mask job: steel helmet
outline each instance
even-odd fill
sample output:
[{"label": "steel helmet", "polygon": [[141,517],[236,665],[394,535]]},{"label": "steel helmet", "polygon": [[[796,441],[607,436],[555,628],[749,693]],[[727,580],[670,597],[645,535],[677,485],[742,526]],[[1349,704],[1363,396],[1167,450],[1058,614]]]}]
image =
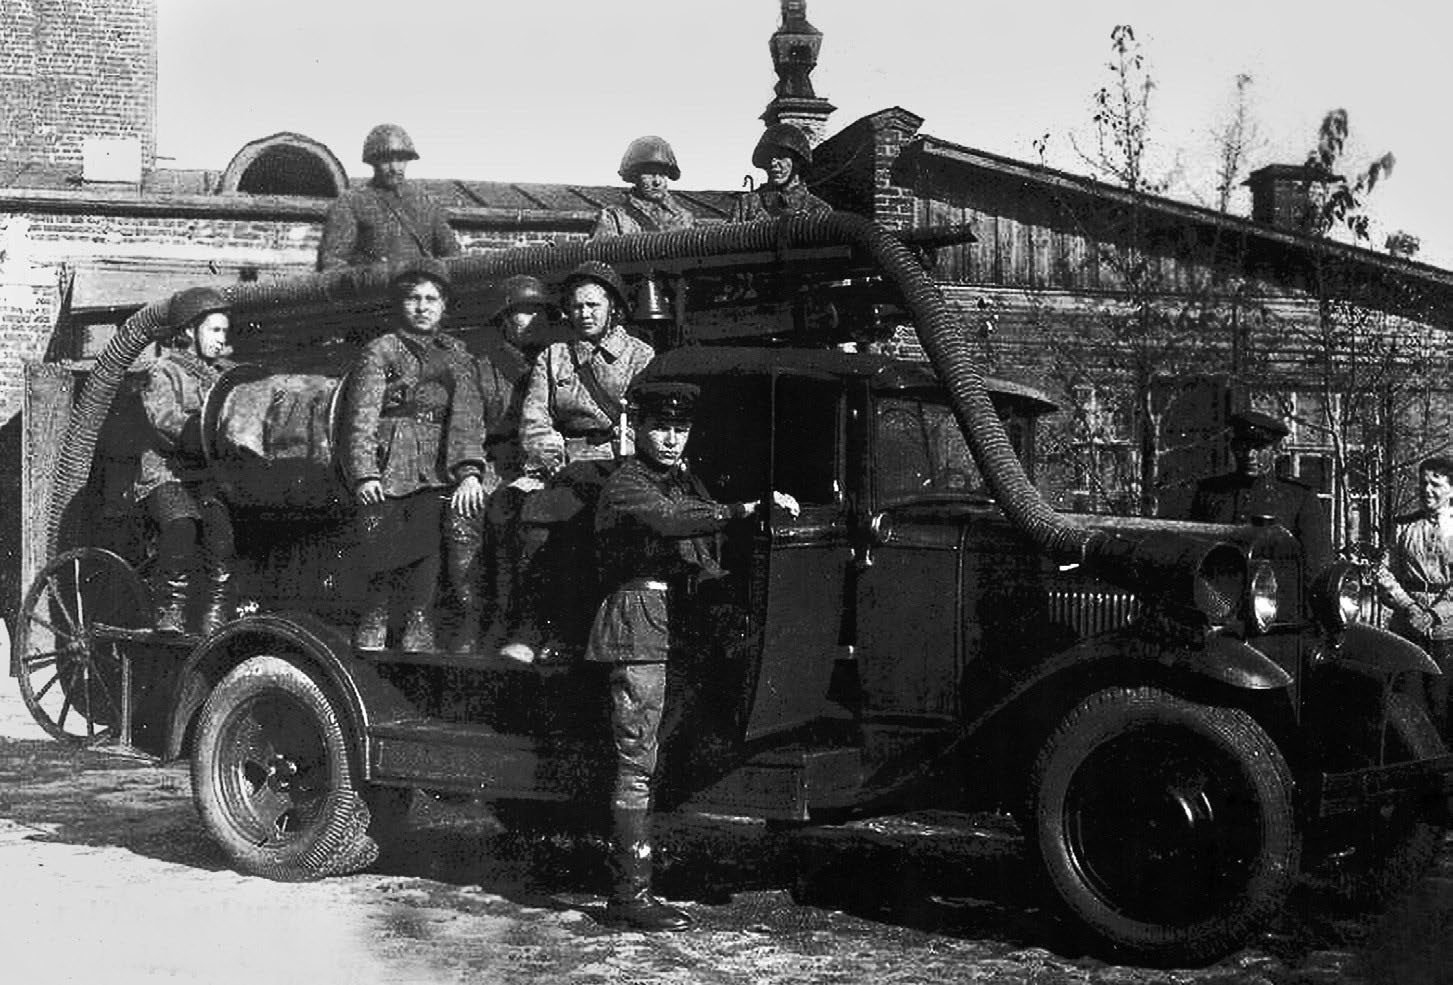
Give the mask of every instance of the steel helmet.
[{"label": "steel helmet", "polygon": [[548,307],[551,303],[540,280],[533,276],[525,274],[517,274],[506,279],[501,285],[500,291],[501,295],[500,301],[488,317],[491,322],[501,319],[513,309],[533,304]]},{"label": "steel helmet", "polygon": [[770,158],[781,155],[772,154],[771,150],[784,150],[796,157],[801,164],[810,164],[812,160],[812,149],[805,134],[797,127],[789,123],[776,123],[766,128],[759,140],[752,154],[752,163],[754,167],[765,169]]},{"label": "steel helmet", "polygon": [[362,161],[371,165],[382,159],[393,157],[409,160],[417,159],[418,155],[408,134],[402,127],[395,124],[387,123],[375,126],[368,134],[363,144]]},{"label": "steel helmet", "polygon": [[647,165],[654,164],[664,167],[667,175],[672,180],[679,180],[680,170],[672,148],[666,140],[658,136],[642,136],[631,141],[622,158],[618,173],[623,180],[633,182],[641,168]]},{"label": "steel helmet", "polygon": [[630,308],[627,302],[624,284],[618,273],[609,265],[599,261],[584,261],[569,273],[562,283],[561,292],[566,298],[577,284],[584,282],[594,282],[605,288],[612,298],[613,306],[623,319],[629,317]]},{"label": "steel helmet", "polygon": [[207,314],[230,311],[231,305],[218,290],[210,287],[194,287],[175,293],[169,301],[167,312],[167,325],[177,334],[189,328],[193,323]]}]

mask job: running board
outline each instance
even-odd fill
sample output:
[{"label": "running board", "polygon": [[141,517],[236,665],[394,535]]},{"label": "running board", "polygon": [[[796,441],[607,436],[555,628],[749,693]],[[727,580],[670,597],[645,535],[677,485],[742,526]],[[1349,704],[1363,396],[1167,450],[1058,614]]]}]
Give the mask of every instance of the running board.
[{"label": "running board", "polygon": [[791,746],[759,754],[710,787],[687,800],[683,807],[688,810],[789,821],[808,821],[811,811],[845,806],[853,801],[862,784],[862,750],[855,747],[820,747]]},{"label": "running board", "polygon": [[498,732],[486,726],[421,719],[382,723],[369,728],[369,780],[377,784],[472,793],[491,799],[504,798],[563,800],[586,796],[599,785],[610,765],[599,750],[580,742]]}]

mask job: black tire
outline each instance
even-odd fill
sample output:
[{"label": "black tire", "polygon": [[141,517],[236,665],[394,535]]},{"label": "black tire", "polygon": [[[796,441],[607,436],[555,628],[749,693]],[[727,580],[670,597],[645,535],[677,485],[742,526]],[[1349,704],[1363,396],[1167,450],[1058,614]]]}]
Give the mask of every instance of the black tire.
[{"label": "black tire", "polygon": [[1031,823],[1026,840],[1046,879],[1050,907],[1114,955],[1148,965],[1207,963],[1237,948],[1283,904],[1298,870],[1301,840],[1295,817],[1292,774],[1277,746],[1252,718],[1239,710],[1201,705],[1152,688],[1112,688],[1091,695],[1064,718],[1039,753],[1031,776]]},{"label": "black tire", "polygon": [[[1379,908],[1406,890],[1430,868],[1444,833],[1436,805],[1409,801],[1390,803],[1352,820],[1348,838],[1340,842],[1350,850],[1339,854],[1330,869],[1329,887],[1354,907]],[[1445,746],[1423,703],[1412,695],[1397,692],[1390,694],[1385,753],[1381,735],[1368,736],[1366,759],[1349,765],[1363,766],[1429,758],[1444,754]]]},{"label": "black tire", "polygon": [[200,716],[191,770],[194,800],[206,827],[238,871],[281,881],[305,881],[362,870],[376,860],[380,848],[369,833],[370,811],[355,774],[347,730],[323,688],[304,669],[280,657],[265,655],[249,658],[226,675],[205,702]]}]

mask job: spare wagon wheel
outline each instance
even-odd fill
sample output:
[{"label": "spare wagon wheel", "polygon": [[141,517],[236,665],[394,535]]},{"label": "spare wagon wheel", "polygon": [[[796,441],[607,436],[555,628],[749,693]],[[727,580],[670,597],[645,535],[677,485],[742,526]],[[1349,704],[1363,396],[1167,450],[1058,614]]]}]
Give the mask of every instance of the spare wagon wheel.
[{"label": "spare wagon wheel", "polygon": [[97,627],[144,628],[150,619],[149,595],[135,570],[119,556],[103,549],[87,547],[67,551],[42,568],[23,599],[16,621],[14,664],[23,700],[38,724],[55,738],[84,747],[110,741],[122,720],[123,682],[122,647],[130,644],[106,637]]},{"label": "spare wagon wheel", "polygon": [[1291,771],[1277,746],[1255,720],[1241,710],[1198,704],[1152,688],[1112,688],[1091,695],[1066,716],[1041,750],[1032,773],[1028,846],[1042,866],[1050,906],[1086,930],[1113,953],[1151,964],[1208,962],[1240,946],[1281,907],[1298,870],[1301,842],[1296,824]]},{"label": "spare wagon wheel", "polygon": [[369,833],[371,814],[356,773],[348,731],[328,694],[306,670],[284,658],[264,654],[247,659],[227,674],[211,693],[200,714],[192,763],[193,798],[207,829],[239,871],[284,881],[302,881],[361,870],[378,858],[379,846]]}]

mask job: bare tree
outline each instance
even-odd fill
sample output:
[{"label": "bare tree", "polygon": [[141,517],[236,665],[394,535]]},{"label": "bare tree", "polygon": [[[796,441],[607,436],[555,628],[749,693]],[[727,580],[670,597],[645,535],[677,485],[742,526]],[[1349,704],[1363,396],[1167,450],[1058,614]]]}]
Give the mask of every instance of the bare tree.
[{"label": "bare tree", "polygon": [[1225,120],[1211,132],[1217,152],[1216,171],[1216,209],[1223,213],[1229,212],[1233,195],[1247,173],[1247,162],[1265,143],[1250,107],[1249,90],[1253,82],[1252,75],[1241,73],[1235,77],[1235,91],[1229,112]]}]

